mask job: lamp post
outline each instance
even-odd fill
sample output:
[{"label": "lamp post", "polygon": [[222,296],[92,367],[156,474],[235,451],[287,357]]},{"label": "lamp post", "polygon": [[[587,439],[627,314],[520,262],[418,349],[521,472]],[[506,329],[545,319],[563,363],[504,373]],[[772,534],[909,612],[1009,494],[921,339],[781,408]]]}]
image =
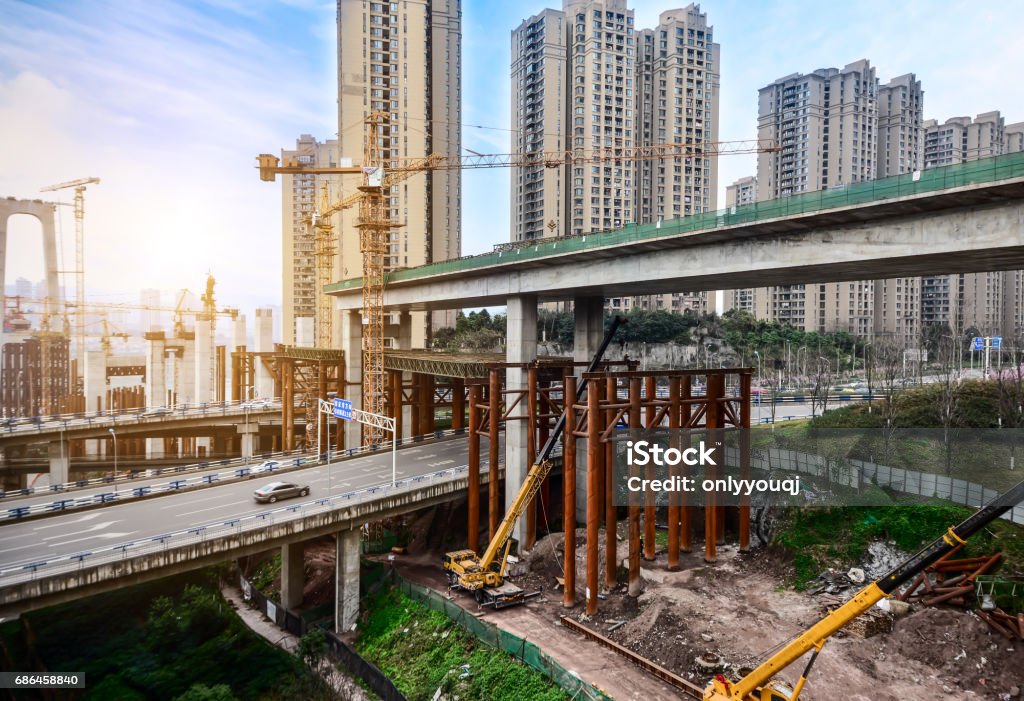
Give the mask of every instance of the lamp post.
[{"label": "lamp post", "polygon": [[114,427],[109,427],[108,431],[111,435],[113,448],[114,460],[113,475],[115,486],[115,493],[117,493],[117,487],[116,483],[117,475],[117,454],[116,433]]},{"label": "lamp post", "polygon": [[761,403],[762,377],[761,356],[759,352],[755,350],[753,353],[756,357],[758,366],[757,401],[757,423],[761,424]]}]

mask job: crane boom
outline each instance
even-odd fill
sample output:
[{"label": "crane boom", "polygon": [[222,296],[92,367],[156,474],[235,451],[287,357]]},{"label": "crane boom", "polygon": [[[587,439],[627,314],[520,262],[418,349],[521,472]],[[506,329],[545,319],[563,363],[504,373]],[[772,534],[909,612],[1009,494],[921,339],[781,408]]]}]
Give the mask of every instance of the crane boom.
[{"label": "crane boom", "polygon": [[[446,553],[442,565],[449,573],[449,580],[453,586],[477,593],[478,599],[484,603],[492,603],[499,607],[515,605],[525,600],[525,593],[517,587],[511,587],[504,582],[512,531],[552,468],[551,455],[564,432],[567,413],[564,409],[541,451],[502,520],[482,557],[478,557],[472,550],[463,550]],[[613,320],[599,348],[591,360],[587,372],[595,372],[615,332],[627,320],[617,316]],[[585,384],[581,383],[577,389],[575,397],[563,397],[567,410],[569,402],[579,402],[585,390]]]},{"label": "crane boom", "polygon": [[[1011,508],[1024,500],[1024,480],[989,503],[880,578],[864,587],[852,598],[799,636],[739,681],[731,683],[719,675],[705,690],[704,699],[708,701],[795,701],[799,695],[818,653],[826,640],[882,599],[887,597],[928,567],[943,557]],[[791,691],[775,687],[769,680],[813,648],[813,653],[796,687]]]}]

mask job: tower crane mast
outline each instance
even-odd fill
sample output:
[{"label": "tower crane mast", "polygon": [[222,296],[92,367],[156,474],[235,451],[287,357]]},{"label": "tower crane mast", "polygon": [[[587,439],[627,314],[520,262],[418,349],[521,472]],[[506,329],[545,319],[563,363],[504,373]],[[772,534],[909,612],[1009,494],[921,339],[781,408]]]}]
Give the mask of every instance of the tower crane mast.
[{"label": "tower crane mast", "polygon": [[[70,188],[74,188],[75,244],[76,260],[75,276],[76,304],[81,308],[84,304],[85,287],[84,282],[85,273],[84,268],[84,193],[88,185],[99,184],[101,179],[95,177],[88,177],[41,188],[42,192],[56,191]],[[77,316],[75,326],[75,345],[80,369],[84,362],[85,340],[85,318],[81,315]],[[44,325],[48,325],[48,320],[44,320]]]}]

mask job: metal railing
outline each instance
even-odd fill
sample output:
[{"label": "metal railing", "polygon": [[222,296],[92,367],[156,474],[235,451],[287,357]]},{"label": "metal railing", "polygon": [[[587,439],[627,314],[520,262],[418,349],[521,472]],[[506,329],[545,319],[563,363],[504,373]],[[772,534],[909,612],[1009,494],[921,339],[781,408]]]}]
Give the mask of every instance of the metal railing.
[{"label": "metal railing", "polygon": [[[95,566],[161,552],[223,537],[234,536],[350,506],[412,492],[425,486],[455,481],[468,472],[468,464],[399,480],[393,485],[389,482],[354,490],[333,496],[323,497],[260,512],[207,523],[88,550],[42,559],[28,560],[0,565],[0,586],[8,586],[35,579],[41,574],[48,576],[79,570],[87,566]],[[482,471],[480,480],[486,483],[488,475]]]},{"label": "metal railing", "polygon": [[[116,488],[120,483],[155,477],[169,472],[177,474],[188,471],[202,471],[208,469],[211,463],[152,469],[148,475],[140,471],[116,477],[108,476],[65,484],[53,485],[35,492],[62,492],[69,489],[68,484],[76,488],[104,484],[114,485],[114,491],[78,497],[60,498],[48,503],[10,507],[0,514],[0,522],[17,520],[39,514],[60,512],[82,507],[128,501],[161,493],[174,492],[210,486],[255,475],[325,465],[332,460],[354,458],[362,455],[390,450],[392,445],[389,441],[378,445],[331,451],[320,456],[296,451],[258,456],[263,462],[251,467],[240,458],[212,462],[216,465],[236,465],[235,469],[208,473],[152,485],[142,485],[123,491]],[[428,439],[437,439],[465,433],[465,429],[449,429],[422,436],[398,440],[398,446]],[[25,496],[32,493],[29,488],[12,492],[0,493],[0,497]]]}]

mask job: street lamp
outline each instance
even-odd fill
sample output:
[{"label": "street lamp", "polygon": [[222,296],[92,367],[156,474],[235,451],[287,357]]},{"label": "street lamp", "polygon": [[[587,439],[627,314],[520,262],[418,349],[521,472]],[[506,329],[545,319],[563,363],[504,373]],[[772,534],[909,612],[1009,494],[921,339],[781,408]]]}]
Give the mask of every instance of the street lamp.
[{"label": "street lamp", "polygon": [[116,484],[117,472],[117,454],[116,433],[114,428],[110,427],[107,431],[111,434],[113,447],[114,459],[113,475],[115,483],[115,494],[117,490]]},{"label": "street lamp", "polygon": [[762,392],[761,394],[762,386],[762,368],[761,366],[762,362],[760,353],[756,350],[752,352],[757,357],[758,371],[758,380],[757,387],[758,391],[757,396],[757,423],[761,424],[761,400]]}]

